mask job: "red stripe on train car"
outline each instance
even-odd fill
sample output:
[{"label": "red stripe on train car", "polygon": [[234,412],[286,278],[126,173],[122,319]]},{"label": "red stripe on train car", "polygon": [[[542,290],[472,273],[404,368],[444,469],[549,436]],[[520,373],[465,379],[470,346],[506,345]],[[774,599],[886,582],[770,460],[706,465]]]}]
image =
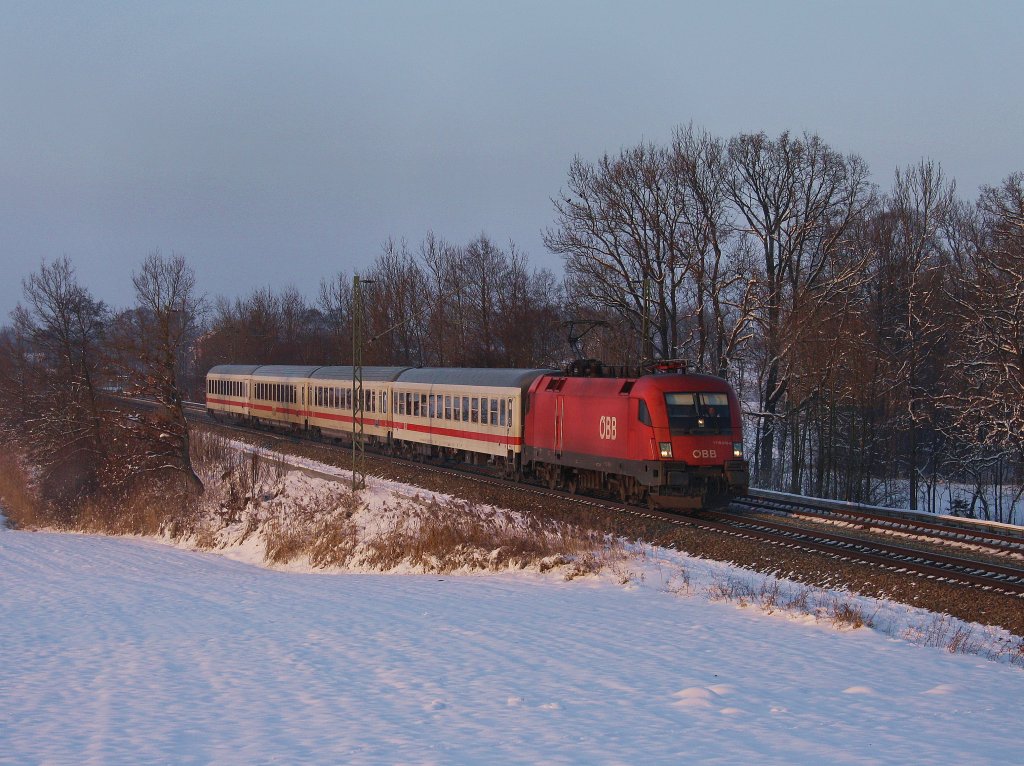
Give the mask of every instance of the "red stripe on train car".
[{"label": "red stripe on train car", "polygon": [[[514,446],[522,446],[522,437],[503,434],[493,434],[394,421],[384,419],[366,418],[363,424],[375,427],[388,428],[438,436]],[[276,408],[272,405],[252,403],[248,404],[244,401],[237,402],[215,398],[207,398],[207,403],[243,407],[247,406],[251,409],[264,411],[277,414],[285,414],[330,420],[350,424],[354,421],[352,416],[311,410],[299,410],[288,408]]]},{"label": "red stripe on train car", "polygon": [[[433,435],[517,446],[522,444],[522,438],[518,436],[511,436],[503,434],[492,434],[456,429],[408,423],[368,417],[363,422],[368,425],[396,430],[402,430]],[[352,423],[353,416],[322,412],[314,410],[310,412],[310,417]]]}]

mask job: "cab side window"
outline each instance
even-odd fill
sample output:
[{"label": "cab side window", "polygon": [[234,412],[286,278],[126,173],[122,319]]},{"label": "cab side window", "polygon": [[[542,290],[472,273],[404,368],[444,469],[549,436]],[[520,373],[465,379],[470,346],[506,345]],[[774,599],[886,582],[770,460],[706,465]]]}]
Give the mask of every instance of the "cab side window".
[{"label": "cab side window", "polygon": [[652,422],[648,407],[644,400],[640,400],[638,410],[638,419],[640,423],[651,427]]}]

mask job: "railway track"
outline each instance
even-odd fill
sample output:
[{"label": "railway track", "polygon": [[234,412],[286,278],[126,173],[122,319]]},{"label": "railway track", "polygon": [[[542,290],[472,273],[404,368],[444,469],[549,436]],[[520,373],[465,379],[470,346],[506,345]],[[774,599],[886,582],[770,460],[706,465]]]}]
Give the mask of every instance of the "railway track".
[{"label": "railway track", "polygon": [[857,505],[852,503],[794,496],[782,493],[753,490],[749,497],[737,499],[734,504],[763,512],[820,520],[867,530],[924,538],[935,542],[956,545],[971,545],[987,549],[995,553],[1018,554],[1024,557],[1024,528],[970,519],[937,516],[916,512]]},{"label": "railway track", "polygon": [[[375,454],[377,458],[439,476],[455,477],[535,496],[554,498],[603,511],[625,513],[671,526],[699,528],[775,546],[829,556],[841,561],[864,564],[894,573],[925,578],[932,581],[980,589],[992,593],[1024,598],[1024,569],[965,555],[956,556],[929,550],[896,545],[882,538],[894,531],[944,542],[958,542],[994,554],[1024,551],[1024,530],[998,530],[949,524],[932,517],[926,520],[881,514],[876,510],[861,510],[847,504],[757,492],[734,501],[728,509],[681,515],[624,504],[618,501],[508,480],[470,467],[435,464]],[[209,419],[203,406],[190,403],[189,408],[194,418],[246,434],[258,434],[293,442],[305,441],[293,435],[254,430]],[[837,521],[855,525],[867,534],[860,536],[843,535],[827,529],[811,528],[803,521],[808,517],[833,523]]]}]

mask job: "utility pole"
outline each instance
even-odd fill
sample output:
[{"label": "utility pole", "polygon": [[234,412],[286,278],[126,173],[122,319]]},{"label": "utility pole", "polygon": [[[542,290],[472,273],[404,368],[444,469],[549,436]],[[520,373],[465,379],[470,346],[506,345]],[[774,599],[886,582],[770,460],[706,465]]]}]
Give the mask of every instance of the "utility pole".
[{"label": "utility pole", "polygon": [[373,280],[362,280],[356,274],[353,279],[353,314],[352,318],[353,338],[353,346],[352,369],[353,373],[352,432],[352,492],[358,492],[366,487],[364,428],[365,408],[363,382],[363,360],[362,362],[364,309],[362,285],[371,284]]}]

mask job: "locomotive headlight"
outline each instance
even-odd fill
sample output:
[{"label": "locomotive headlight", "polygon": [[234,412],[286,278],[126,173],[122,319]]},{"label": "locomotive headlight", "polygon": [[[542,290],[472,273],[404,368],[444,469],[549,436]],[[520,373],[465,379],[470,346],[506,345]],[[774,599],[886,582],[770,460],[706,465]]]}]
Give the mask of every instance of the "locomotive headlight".
[{"label": "locomotive headlight", "polygon": [[660,442],[659,445],[660,457],[663,459],[672,459],[673,455],[671,442]]},{"label": "locomotive headlight", "polygon": [[743,443],[733,443],[733,452],[734,458],[743,458]]}]

